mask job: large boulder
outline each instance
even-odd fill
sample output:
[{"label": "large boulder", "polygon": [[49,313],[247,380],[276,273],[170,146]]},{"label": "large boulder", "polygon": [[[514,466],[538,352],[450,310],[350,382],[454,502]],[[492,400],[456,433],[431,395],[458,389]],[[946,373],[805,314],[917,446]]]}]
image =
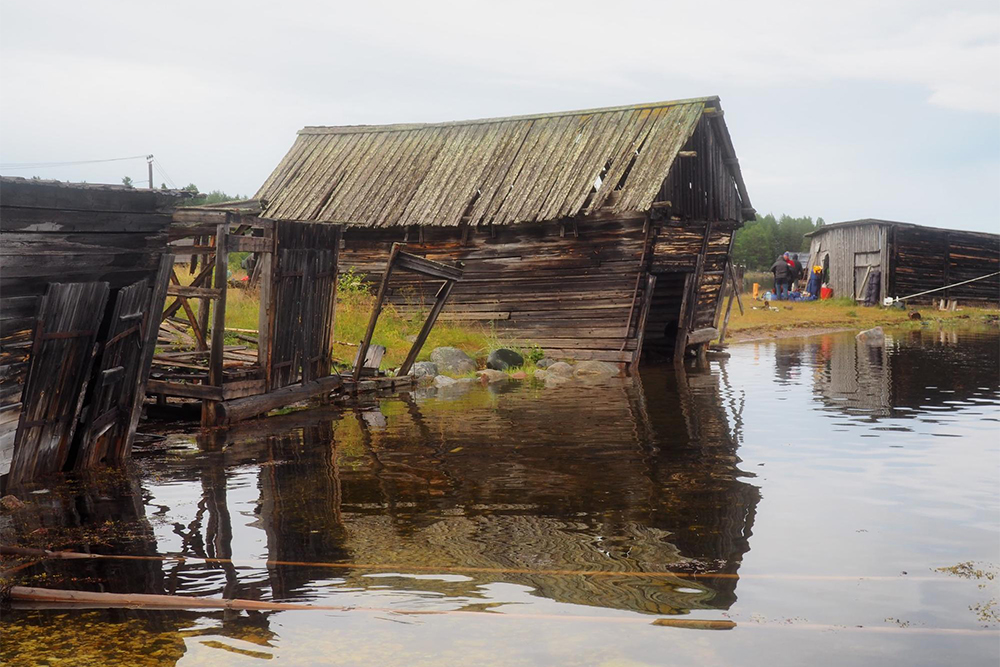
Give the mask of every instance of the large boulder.
[{"label": "large boulder", "polygon": [[568,377],[573,374],[573,368],[570,364],[560,361],[551,364],[545,369],[548,375],[553,375],[557,376]]},{"label": "large boulder", "polygon": [[463,351],[453,347],[440,347],[433,350],[430,356],[432,362],[437,365],[439,373],[445,373],[455,375],[460,375],[474,372],[478,369],[475,361]]},{"label": "large boulder", "polygon": [[513,350],[505,348],[500,348],[490,353],[486,363],[487,368],[500,371],[505,371],[511,368],[519,367],[524,364],[524,359],[519,353]]},{"label": "large boulder", "polygon": [[433,377],[439,374],[438,365],[431,361],[424,361],[413,364],[411,374],[418,378],[426,376],[430,376]]},{"label": "large boulder", "polygon": [[574,377],[591,377],[595,378],[606,377],[612,377],[620,375],[621,371],[620,367],[615,364],[603,361],[592,360],[578,363],[573,370]]}]

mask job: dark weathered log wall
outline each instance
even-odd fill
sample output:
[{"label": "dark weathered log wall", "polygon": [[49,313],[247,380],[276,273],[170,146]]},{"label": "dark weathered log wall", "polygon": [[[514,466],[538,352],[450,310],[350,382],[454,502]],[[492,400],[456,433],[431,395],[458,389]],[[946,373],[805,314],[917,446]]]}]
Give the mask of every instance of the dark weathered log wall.
[{"label": "dark weathered log wall", "polygon": [[[893,275],[892,296],[901,297],[990,274],[1000,270],[1000,236],[965,232],[901,226],[890,229],[890,242],[892,253],[889,265],[894,268]],[[972,302],[1000,303],[1000,276],[935,293],[915,300],[928,302],[939,299],[953,299]]]},{"label": "dark weathered log wall", "polygon": [[[44,331],[38,328],[38,311],[51,283],[103,285],[109,296],[97,306],[99,311],[92,314],[98,324],[111,312],[120,289],[146,279],[142,310],[148,307],[167,246],[167,229],[171,219],[166,210],[176,202],[176,198],[152,191],[89,186],[79,186],[5,178],[0,183],[0,375],[0,475],[6,473],[14,452],[14,443],[21,414],[22,397],[31,361],[31,347],[37,335],[66,335],[73,332],[51,330],[52,322],[44,323]],[[58,383],[68,379],[55,375],[40,381]],[[65,449],[53,465],[66,464]],[[99,331],[107,334],[109,326],[102,326]],[[113,373],[104,379],[117,379]],[[56,383],[49,390],[59,389]]]},{"label": "dark weathered log wall", "polygon": [[[439,261],[464,263],[464,279],[455,286],[441,319],[476,320],[518,339],[539,345],[553,356],[631,363],[636,346],[636,330],[645,294],[647,271],[694,272],[703,245],[706,223],[647,223],[644,215],[615,220],[517,225],[490,230],[426,228],[410,232],[345,228],[340,270],[354,269],[375,284],[380,281],[388,248],[392,242],[407,241],[406,251]],[[711,234],[695,319],[706,327],[713,323],[723,264],[728,254],[730,226]],[[400,273],[391,277],[391,303],[403,310],[427,309],[440,282]]]}]

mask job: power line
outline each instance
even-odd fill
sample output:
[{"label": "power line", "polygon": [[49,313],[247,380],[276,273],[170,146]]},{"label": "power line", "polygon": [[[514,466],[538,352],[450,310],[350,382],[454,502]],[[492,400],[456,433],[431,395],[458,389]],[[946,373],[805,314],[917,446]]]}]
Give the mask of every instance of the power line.
[{"label": "power line", "polygon": [[158,160],[154,158],[153,161],[154,166],[158,172],[173,189],[177,189],[176,183],[173,181],[162,165]]},{"label": "power line", "polygon": [[58,162],[22,163],[8,163],[0,164],[0,169],[8,170],[31,169],[70,166],[131,160],[138,159],[146,159],[147,155],[134,156],[106,159]]}]

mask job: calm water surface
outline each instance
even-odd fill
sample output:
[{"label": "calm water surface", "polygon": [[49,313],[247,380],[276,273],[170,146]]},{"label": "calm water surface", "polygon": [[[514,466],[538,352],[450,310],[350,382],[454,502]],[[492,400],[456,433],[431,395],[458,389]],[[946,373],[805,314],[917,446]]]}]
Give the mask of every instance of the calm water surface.
[{"label": "calm water surface", "polygon": [[[271,659],[281,664],[481,665],[995,665],[1000,659],[1000,590],[1000,348],[998,334],[915,331],[890,335],[883,347],[858,345],[850,334],[735,345],[731,357],[685,375],[648,368],[637,378],[597,385],[511,386],[444,395],[428,391],[387,398],[358,411],[318,410],[270,419],[212,439],[176,434],[139,452],[133,474],[60,486],[23,490],[35,511],[7,521],[3,530],[46,535],[66,546],[101,553],[233,559],[222,563],[164,560],[42,563],[27,571],[42,585],[112,591],[236,597],[352,607],[345,611],[223,612],[15,609],[2,614],[2,658],[10,664],[47,664],[46,657],[120,664],[248,665]],[[704,630],[656,624],[661,619],[732,621],[733,630]]]}]

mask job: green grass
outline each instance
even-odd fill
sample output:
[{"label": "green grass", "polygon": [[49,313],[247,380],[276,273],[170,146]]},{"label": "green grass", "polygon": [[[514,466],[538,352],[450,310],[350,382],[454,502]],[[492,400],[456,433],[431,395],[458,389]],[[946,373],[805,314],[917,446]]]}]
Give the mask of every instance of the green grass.
[{"label": "green grass", "polygon": [[[535,362],[542,358],[544,351],[537,346],[510,338],[479,322],[459,322],[438,320],[418,356],[418,361],[427,360],[435,347],[450,346],[463,350],[483,366],[490,351],[503,347],[518,350],[526,360],[524,372],[533,371]],[[357,345],[364,336],[375,299],[362,277],[351,270],[339,278],[334,337],[334,361],[345,367],[352,364],[357,351]],[[428,308],[420,308],[411,314],[399,312],[392,304],[386,304],[380,316],[371,343],[387,347],[382,368],[396,368],[402,363],[412,344],[411,339],[418,334],[425,320]],[[255,289],[231,289],[227,291],[226,328],[258,330],[259,291]],[[238,281],[246,274],[237,263],[230,262],[231,278]],[[188,283],[191,278],[186,266],[176,268],[182,283]],[[227,344],[246,344],[227,333]],[[200,305],[198,300],[190,300],[196,313]],[[179,311],[178,317],[185,318],[183,311]]]}]

